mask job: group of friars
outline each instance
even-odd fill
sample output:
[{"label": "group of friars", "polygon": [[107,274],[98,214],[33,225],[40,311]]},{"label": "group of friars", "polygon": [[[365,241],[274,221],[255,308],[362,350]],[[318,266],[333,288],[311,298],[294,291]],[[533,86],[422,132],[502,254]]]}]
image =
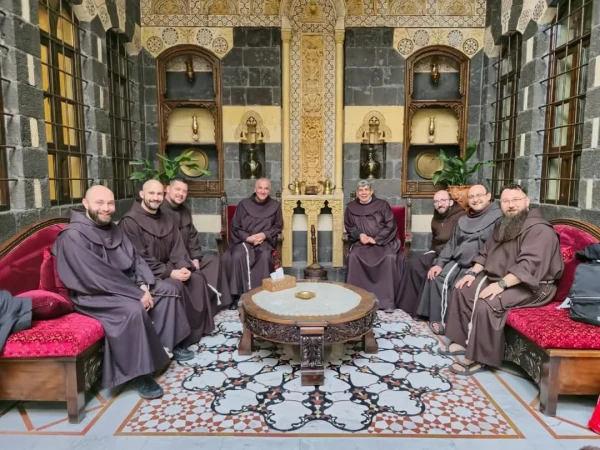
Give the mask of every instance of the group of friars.
[{"label": "group of friars", "polygon": [[[271,184],[266,178],[257,180],[254,193],[239,203],[230,225],[228,249],[222,257],[204,254],[190,210],[185,204],[189,187],[183,179],[174,179],[166,189],[156,180],[147,181],[140,192],[140,199],[116,224],[111,220],[116,208],[112,191],[99,184],[87,190],[82,207],[71,210],[71,222],[61,231],[52,250],[56,258],[59,277],[70,291],[76,311],[102,322],[106,336],[102,381],[104,388],[129,382],[142,398],[159,398],[164,392],[154,378],[173,360],[188,361],[195,357],[189,348],[214,330],[214,316],[223,308],[234,308],[241,294],[259,286],[272,270],[272,255],[284,223],[280,203],[270,197]],[[563,270],[563,264],[557,234],[538,208],[529,208],[530,200],[524,188],[514,184],[503,189],[499,202],[495,201],[484,185],[474,185],[469,189],[467,211],[452,200],[447,191],[438,191],[433,199],[432,239],[430,251],[406,258],[397,235],[397,224],[389,204],[376,196],[369,181],[359,181],[355,198],[346,207],[344,224],[352,244],[346,263],[346,282],[373,293],[384,310],[402,309],[413,317],[427,319],[433,334],[445,334],[449,343],[438,350],[442,355],[465,355],[449,369],[457,374],[466,375],[500,365],[504,348],[503,329],[508,311],[515,308],[545,304],[552,299]]]}]

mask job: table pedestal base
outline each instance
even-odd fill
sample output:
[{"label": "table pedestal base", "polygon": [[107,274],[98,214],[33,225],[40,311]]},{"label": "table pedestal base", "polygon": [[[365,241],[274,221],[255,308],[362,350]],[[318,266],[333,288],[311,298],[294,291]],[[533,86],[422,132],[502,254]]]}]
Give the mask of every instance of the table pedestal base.
[{"label": "table pedestal base", "polygon": [[301,327],[300,330],[301,378],[301,386],[324,385],[324,327]]}]

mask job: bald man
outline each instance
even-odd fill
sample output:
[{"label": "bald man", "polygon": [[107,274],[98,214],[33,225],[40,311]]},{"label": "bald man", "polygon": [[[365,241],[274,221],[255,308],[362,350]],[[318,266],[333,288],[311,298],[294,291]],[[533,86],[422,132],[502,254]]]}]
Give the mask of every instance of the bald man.
[{"label": "bald man", "polygon": [[[282,231],[283,225],[283,219],[280,203],[270,197],[271,184],[269,180],[263,178],[256,181],[254,193],[248,198],[241,201],[237,206],[230,228],[230,238],[229,247],[224,256],[224,265],[229,276],[231,294],[236,298],[255,287],[260,286],[264,278],[268,278],[274,267],[271,267],[272,253],[276,246],[276,235]],[[238,301],[233,301],[233,309]]]},{"label": "bald man", "polygon": [[164,197],[163,185],[158,180],[148,180],[139,193],[142,202],[135,202],[132,207],[122,218],[119,225],[129,237],[139,253],[150,267],[154,276],[159,279],[168,280],[179,287],[188,310],[188,318],[191,328],[191,333],[183,344],[190,345],[199,342],[203,335],[209,334],[214,330],[213,311],[210,303],[211,293],[207,281],[202,273],[194,266],[186,248],[181,235],[174,221],[160,210]]},{"label": "bald man", "polygon": [[57,270],[60,278],[70,291],[77,312],[94,318],[101,322],[105,332],[105,345],[102,382],[104,387],[109,388],[132,380],[132,385],[142,398],[153,399],[161,396],[163,391],[154,378],[153,373],[168,365],[171,351],[175,360],[183,361],[193,359],[194,353],[178,346],[191,333],[184,304],[177,287],[157,279],[121,228],[112,224],[111,218],[115,210],[114,194],[107,188],[99,185],[89,188],[83,201],[83,208],[76,208],[71,211],[71,221],[59,234],[52,251],[57,260]]}]

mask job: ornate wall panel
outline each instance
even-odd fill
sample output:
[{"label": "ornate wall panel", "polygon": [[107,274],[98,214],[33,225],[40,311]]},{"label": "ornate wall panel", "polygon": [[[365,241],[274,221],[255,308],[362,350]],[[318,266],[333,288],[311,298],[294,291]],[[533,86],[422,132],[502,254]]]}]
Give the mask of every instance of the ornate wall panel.
[{"label": "ornate wall panel", "polygon": [[233,29],[222,27],[218,28],[198,27],[143,27],[142,37],[144,48],[155,57],[168,48],[182,44],[191,44],[198,45],[211,51],[221,58],[227,54],[233,46]]},{"label": "ornate wall panel", "polygon": [[332,177],[334,168],[335,94],[335,44],[334,40],[335,10],[330,0],[298,0],[292,7],[290,20],[292,27],[291,62],[291,179],[299,178],[310,184],[314,184],[326,177]]},{"label": "ornate wall panel", "polygon": [[470,58],[474,56],[484,45],[484,36],[485,30],[482,28],[425,28],[418,29],[404,28],[396,28],[394,31],[394,46],[399,53],[404,57],[408,57],[418,49],[432,45],[445,45],[456,48],[466,55]]},{"label": "ornate wall panel", "polygon": [[221,27],[244,26],[250,27],[261,26],[278,26],[280,22],[279,12],[280,0],[141,0],[141,19],[143,27]]}]

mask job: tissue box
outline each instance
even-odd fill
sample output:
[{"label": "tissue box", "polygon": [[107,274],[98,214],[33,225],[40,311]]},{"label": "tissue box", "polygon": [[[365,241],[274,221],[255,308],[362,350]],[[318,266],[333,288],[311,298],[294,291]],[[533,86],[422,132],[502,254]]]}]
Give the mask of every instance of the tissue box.
[{"label": "tissue box", "polygon": [[263,279],[262,282],[262,287],[263,289],[271,292],[275,292],[295,287],[296,285],[296,277],[288,275],[285,275],[284,280],[272,280],[271,278]]}]

